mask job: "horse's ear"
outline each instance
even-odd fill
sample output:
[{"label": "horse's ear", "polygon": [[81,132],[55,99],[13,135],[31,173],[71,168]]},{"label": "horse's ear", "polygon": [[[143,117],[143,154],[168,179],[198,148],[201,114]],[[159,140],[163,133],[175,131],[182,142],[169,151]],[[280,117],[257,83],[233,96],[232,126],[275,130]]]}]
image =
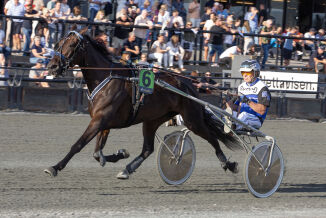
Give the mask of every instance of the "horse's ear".
[{"label": "horse's ear", "polygon": [[88,26],[87,26],[84,28],[79,32],[81,35],[85,34],[88,30]]}]

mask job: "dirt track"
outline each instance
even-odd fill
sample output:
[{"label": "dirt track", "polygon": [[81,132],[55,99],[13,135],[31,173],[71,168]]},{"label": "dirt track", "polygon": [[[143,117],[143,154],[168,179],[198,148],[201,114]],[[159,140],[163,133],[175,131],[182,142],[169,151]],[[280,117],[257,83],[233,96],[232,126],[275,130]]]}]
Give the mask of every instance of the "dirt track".
[{"label": "dirt track", "polygon": [[[251,196],[246,189],[241,171],[236,176],[223,172],[211,146],[201,139],[191,134],[197,148],[197,160],[195,169],[190,179],[184,184],[180,186],[169,186],[162,182],[156,169],[156,151],[139,169],[128,181],[116,180],[115,175],[141,151],[142,143],[141,125],[125,129],[112,131],[104,151],[105,154],[114,152],[119,148],[127,148],[132,156],[127,160],[123,160],[115,164],[107,164],[103,169],[92,157],[95,141],[91,142],[82,152],[76,155],[68,165],[55,179],[43,173],[43,169],[56,163],[69,151],[70,147],[85,129],[90,119],[87,115],[59,115],[16,113],[5,113],[1,112],[0,120],[0,217],[110,217],[131,217],[215,217],[219,216],[228,217],[250,216],[297,217],[326,217],[326,124],[303,121],[266,121],[262,130],[276,138],[286,160],[286,172],[280,190],[268,199],[258,199]],[[242,168],[246,155],[243,151],[231,152],[222,146],[228,157],[232,154],[232,160],[238,160]],[[162,136],[177,128],[161,126],[158,133]]]}]

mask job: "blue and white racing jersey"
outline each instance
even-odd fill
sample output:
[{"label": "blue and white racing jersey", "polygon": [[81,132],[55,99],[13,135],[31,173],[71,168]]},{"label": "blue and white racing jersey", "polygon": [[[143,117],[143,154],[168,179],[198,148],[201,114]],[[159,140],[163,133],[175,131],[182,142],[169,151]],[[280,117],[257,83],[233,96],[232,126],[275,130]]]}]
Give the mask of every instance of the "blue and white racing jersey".
[{"label": "blue and white racing jersey", "polygon": [[[261,104],[266,106],[267,107],[266,112],[262,115],[254,111],[248,104],[242,103],[241,106],[240,113],[242,112],[246,112],[257,116],[260,120],[262,124],[264,120],[268,111],[268,107],[270,106],[271,96],[270,92],[268,88],[261,80],[257,78],[255,82],[249,84],[245,82],[238,86],[238,94],[243,96],[239,97],[242,99],[245,96],[253,102]],[[239,105],[239,101],[238,101],[234,103],[238,105]]]}]

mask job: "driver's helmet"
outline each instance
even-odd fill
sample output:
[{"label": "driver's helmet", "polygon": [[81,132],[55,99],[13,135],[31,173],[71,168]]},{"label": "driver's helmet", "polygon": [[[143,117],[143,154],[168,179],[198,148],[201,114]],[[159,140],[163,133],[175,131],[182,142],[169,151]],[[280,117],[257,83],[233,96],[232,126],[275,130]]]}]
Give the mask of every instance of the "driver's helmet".
[{"label": "driver's helmet", "polygon": [[249,72],[253,71],[254,73],[254,77],[256,78],[260,76],[260,64],[255,60],[247,60],[243,62],[240,66],[240,73],[243,72]]}]

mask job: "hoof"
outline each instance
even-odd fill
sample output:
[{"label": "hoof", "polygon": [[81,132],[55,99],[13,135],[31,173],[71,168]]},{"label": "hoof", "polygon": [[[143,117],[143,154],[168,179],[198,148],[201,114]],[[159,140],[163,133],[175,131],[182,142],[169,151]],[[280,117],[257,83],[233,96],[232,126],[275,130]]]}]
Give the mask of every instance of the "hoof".
[{"label": "hoof", "polygon": [[129,153],[126,149],[120,149],[117,151],[117,155],[122,154],[123,155],[123,159],[125,159],[129,158],[130,154]]},{"label": "hoof", "polygon": [[124,170],[119,173],[118,173],[116,177],[119,179],[129,179],[129,173],[126,169]]},{"label": "hoof", "polygon": [[233,173],[236,173],[234,174],[238,173],[238,163],[236,162],[230,162],[228,161],[222,166],[225,171],[227,170],[227,169]]},{"label": "hoof", "polygon": [[44,170],[44,172],[48,174],[52,177],[58,176],[57,175],[57,170],[56,170],[52,167],[50,167]]}]

